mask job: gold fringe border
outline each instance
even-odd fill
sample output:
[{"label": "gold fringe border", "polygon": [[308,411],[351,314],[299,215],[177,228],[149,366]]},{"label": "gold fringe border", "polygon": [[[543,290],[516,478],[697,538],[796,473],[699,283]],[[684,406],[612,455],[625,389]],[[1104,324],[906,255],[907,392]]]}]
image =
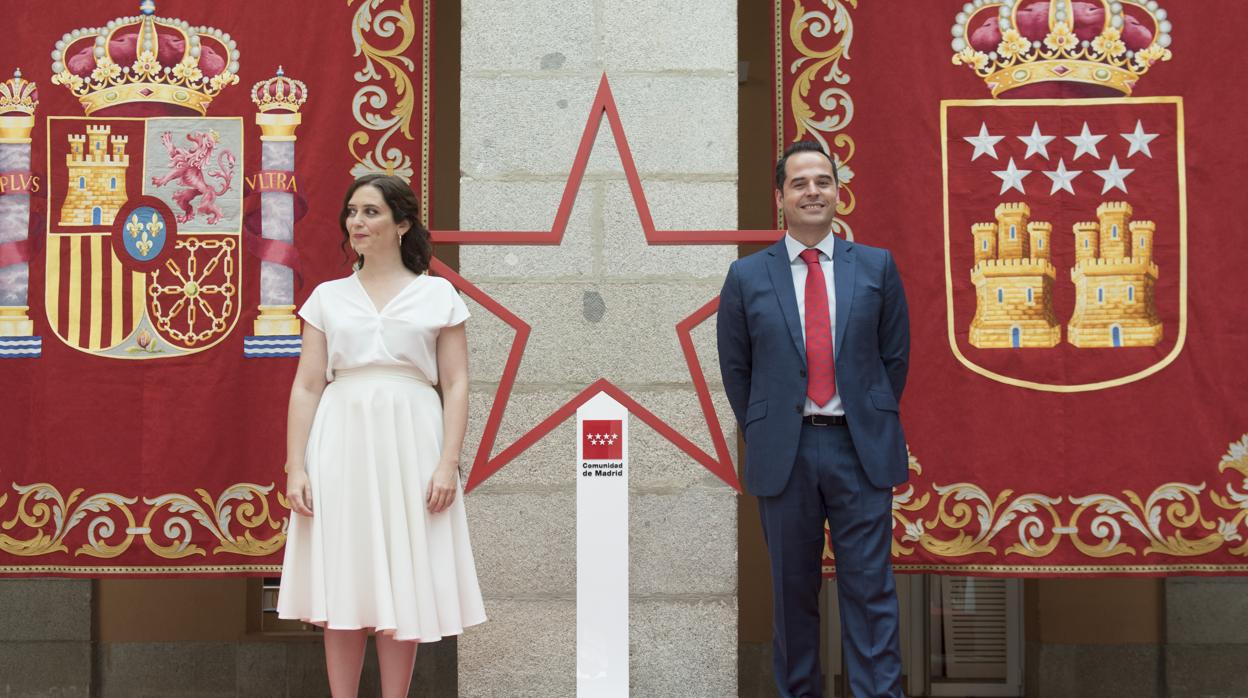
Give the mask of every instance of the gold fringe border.
[{"label": "gold fringe border", "polygon": [[173,567],[133,566],[87,566],[79,567],[48,565],[32,565],[30,566],[0,566],[0,575],[27,575],[86,576],[124,575],[133,577],[146,575],[159,576],[187,576],[193,574],[235,574],[280,576],[282,565],[228,565]]}]

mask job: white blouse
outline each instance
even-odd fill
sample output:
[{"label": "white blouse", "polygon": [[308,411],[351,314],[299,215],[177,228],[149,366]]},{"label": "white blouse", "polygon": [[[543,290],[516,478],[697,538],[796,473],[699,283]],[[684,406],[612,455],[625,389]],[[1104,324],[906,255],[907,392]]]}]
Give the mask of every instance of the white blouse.
[{"label": "white blouse", "polygon": [[344,278],[324,282],[317,286],[299,311],[301,317],[326,335],[328,353],[326,379],[332,382],[335,370],[373,365],[414,367],[433,384],[437,384],[436,340],[441,329],[463,323],[470,314],[465,304],[449,281],[426,274],[415,278],[382,308],[378,310],[356,274]]}]

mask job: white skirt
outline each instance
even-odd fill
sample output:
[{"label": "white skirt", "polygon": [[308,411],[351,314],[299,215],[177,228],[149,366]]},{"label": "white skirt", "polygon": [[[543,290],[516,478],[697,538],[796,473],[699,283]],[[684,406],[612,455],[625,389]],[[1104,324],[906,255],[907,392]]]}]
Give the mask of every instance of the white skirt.
[{"label": "white skirt", "polygon": [[428,484],[437,464],[442,446],[442,406],[434,388],[415,372],[398,367],[373,366],[339,371],[323,393],[311,428],[305,464],[312,489],[314,517],[291,514],[278,602],[278,615],[334,629],[371,629],[408,641],[433,642],[486,620],[469,539],[462,487],[451,506],[436,515],[429,512],[425,500]]}]

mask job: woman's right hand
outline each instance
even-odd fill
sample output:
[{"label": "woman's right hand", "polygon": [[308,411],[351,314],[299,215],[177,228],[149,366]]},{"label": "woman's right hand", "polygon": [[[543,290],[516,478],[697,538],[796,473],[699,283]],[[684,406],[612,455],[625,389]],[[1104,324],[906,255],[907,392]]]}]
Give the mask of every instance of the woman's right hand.
[{"label": "woman's right hand", "polygon": [[287,480],[286,497],[290,504],[292,511],[298,514],[309,517],[313,516],[313,503],[311,487],[306,471],[300,469],[289,472]]}]

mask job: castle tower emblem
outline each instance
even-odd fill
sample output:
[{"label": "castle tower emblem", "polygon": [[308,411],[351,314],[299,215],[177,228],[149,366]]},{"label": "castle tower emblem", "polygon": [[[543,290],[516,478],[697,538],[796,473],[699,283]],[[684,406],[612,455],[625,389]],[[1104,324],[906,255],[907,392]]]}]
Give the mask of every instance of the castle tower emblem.
[{"label": "castle tower emblem", "polygon": [[1142,92],[1140,82],[1155,70],[1173,71],[1172,52],[1180,47],[1164,0],[969,0],[953,12],[947,55],[955,72],[971,71],[982,80],[979,88],[941,96],[940,118],[947,339],[954,358],[970,372],[995,382],[1027,389],[1067,393],[1108,389],[1152,376],[1177,360],[1188,340],[1189,251],[1184,99]]},{"label": "castle tower emblem", "polygon": [[1097,207],[1098,222],[1082,222],[1074,225],[1076,263],[1070,272],[1076,291],[1076,306],[1068,327],[1070,342],[1077,347],[1155,346],[1163,338],[1163,326],[1156,309],[1154,290],[1160,271],[1152,256],[1155,222],[1131,220],[1132,207],[1124,202],[1106,202]]},{"label": "castle tower emblem", "polygon": [[123,135],[110,135],[112,126],[105,124],[86,126],[85,134],[70,134],[67,138],[70,150],[66,155],[68,171],[68,186],[60,214],[60,224],[66,226],[111,225],[120,209],[127,202],[126,173],[130,164],[129,155],[126,151],[128,137]]},{"label": "castle tower emblem", "polygon": [[996,223],[977,223],[972,228],[976,263],[970,274],[976,289],[976,312],[970,328],[970,344],[980,348],[1054,347],[1061,339],[1061,328],[1055,317],[1052,301],[1056,271],[1051,261],[1051,223],[1029,220],[1030,210],[1026,203],[1002,203],[995,208]]}]

